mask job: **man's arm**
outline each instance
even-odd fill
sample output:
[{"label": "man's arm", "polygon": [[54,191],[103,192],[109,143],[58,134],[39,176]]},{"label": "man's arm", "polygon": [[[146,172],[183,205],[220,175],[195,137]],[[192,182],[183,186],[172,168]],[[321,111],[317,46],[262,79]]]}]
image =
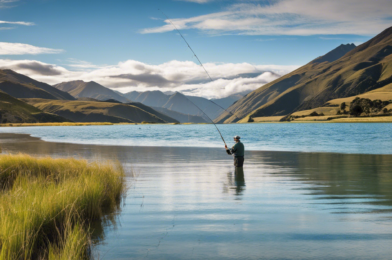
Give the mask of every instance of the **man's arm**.
[{"label": "man's arm", "polygon": [[229,149],[225,143],[225,148],[228,155],[232,155],[232,149]]}]

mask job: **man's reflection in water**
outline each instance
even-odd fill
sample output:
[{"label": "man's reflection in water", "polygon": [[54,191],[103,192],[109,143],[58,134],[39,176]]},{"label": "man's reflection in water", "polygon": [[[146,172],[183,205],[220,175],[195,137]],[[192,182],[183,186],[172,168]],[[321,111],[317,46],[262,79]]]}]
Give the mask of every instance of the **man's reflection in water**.
[{"label": "man's reflection in water", "polygon": [[242,193],[245,189],[245,181],[243,167],[235,167],[235,181],[236,191],[236,195],[241,195]]},{"label": "man's reflection in water", "polygon": [[234,172],[234,176],[233,177],[233,172],[228,172],[227,175],[228,182],[224,183],[223,192],[226,193],[232,193],[231,189],[232,190],[236,190],[234,195],[238,196],[242,195],[242,194],[245,189],[245,183],[244,172],[242,167],[236,167]]}]

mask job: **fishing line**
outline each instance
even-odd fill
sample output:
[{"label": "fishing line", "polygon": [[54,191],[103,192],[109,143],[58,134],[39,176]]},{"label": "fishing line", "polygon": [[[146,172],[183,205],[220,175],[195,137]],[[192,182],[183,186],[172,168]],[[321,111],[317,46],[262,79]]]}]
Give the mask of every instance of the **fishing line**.
[{"label": "fishing line", "polygon": [[[188,47],[192,52],[194,56],[197,60],[208,76],[208,77],[212,83],[213,81],[213,80],[210,75],[206,69],[203,64],[198,57],[185,38],[181,32],[175,25],[167,15],[160,9],[158,9],[167,19],[170,23],[175,29],[179,34],[183,40],[184,40]],[[227,110],[215,102],[211,100],[208,100],[211,102],[222,109],[235,117],[240,120],[242,120],[241,119],[231,112]],[[202,112],[204,113],[203,110]]]},{"label": "fishing line", "polygon": [[201,109],[193,102],[187,97],[184,95],[183,95],[185,98],[197,108],[208,118],[209,118],[211,122],[212,122],[219,133],[221,138],[225,145],[226,145],[226,143],[219,129],[212,119]]}]

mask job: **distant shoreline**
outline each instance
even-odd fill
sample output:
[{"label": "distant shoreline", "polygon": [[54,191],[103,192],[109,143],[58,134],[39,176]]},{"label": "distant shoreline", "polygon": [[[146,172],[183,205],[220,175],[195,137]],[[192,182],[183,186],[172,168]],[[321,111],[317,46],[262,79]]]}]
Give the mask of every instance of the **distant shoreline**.
[{"label": "distant shoreline", "polygon": [[[254,118],[255,122],[239,122],[239,124],[248,124],[279,123],[339,123],[392,123],[392,116],[380,117],[367,117],[339,118],[329,119],[321,117],[307,117],[306,120],[301,119],[290,121],[279,121],[283,117],[266,117]],[[23,127],[46,126],[94,126],[127,125],[198,125],[213,124],[211,123],[121,123],[99,122],[85,122],[75,123],[66,122],[62,123],[10,123],[0,124],[0,128],[3,127]],[[238,124],[236,123],[228,123],[231,124]]]}]

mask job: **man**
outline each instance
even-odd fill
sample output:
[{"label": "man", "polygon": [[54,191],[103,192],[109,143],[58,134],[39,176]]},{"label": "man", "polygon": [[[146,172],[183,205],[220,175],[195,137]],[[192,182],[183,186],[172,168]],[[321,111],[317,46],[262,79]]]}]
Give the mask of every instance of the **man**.
[{"label": "man", "polygon": [[228,149],[227,145],[225,145],[226,151],[229,155],[234,155],[234,166],[237,167],[243,167],[244,159],[244,146],[242,142],[240,142],[240,136],[234,136],[234,140],[236,143],[232,148]]}]

